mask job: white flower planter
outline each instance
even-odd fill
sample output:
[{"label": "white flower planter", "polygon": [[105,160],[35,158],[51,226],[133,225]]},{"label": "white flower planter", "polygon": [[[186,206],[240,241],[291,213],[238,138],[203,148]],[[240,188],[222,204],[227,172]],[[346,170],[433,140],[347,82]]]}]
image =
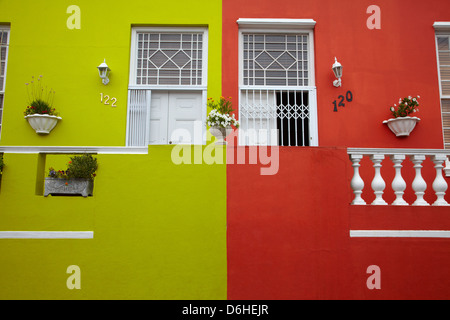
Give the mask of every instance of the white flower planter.
[{"label": "white flower planter", "polygon": [[88,179],[64,179],[47,177],[45,180],[45,189],[44,196],[48,196],[49,194],[56,195],[80,195],[84,197],[91,196],[93,195],[93,181]]},{"label": "white flower planter", "polygon": [[227,143],[225,140],[226,137],[232,132],[232,128],[231,126],[225,127],[214,126],[209,128],[212,135],[216,138],[216,140],[215,144],[218,145],[226,145]]},{"label": "white flower planter", "polygon": [[33,115],[29,115],[25,116],[25,120],[26,118],[31,127],[39,134],[49,134],[52,129],[57,125],[58,121],[62,120],[62,118],[57,116],[52,115],[38,114],[31,114]]},{"label": "white flower planter", "polygon": [[404,136],[409,136],[412,131],[416,125],[419,120],[420,122],[420,118],[406,116],[408,117],[401,117],[393,118],[383,121],[384,124],[387,124],[390,129],[397,137]]}]

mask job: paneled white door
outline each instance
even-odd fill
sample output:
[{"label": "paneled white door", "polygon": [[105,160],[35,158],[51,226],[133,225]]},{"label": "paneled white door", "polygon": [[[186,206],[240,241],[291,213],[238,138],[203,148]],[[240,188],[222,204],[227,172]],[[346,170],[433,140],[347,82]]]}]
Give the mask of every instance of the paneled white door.
[{"label": "paneled white door", "polygon": [[152,91],[151,99],[150,112],[149,144],[202,144],[202,131],[195,127],[202,123],[202,92]]}]

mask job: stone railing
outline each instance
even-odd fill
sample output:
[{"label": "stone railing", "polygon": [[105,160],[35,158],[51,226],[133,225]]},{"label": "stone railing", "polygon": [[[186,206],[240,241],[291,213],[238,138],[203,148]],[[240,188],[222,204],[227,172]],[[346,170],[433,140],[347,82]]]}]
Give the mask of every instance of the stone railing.
[{"label": "stone railing", "polygon": [[424,199],[424,195],[427,188],[427,183],[422,176],[422,163],[427,157],[433,162],[436,173],[432,186],[437,199],[431,204],[435,206],[447,206],[450,204],[444,199],[448,186],[443,174],[443,170],[450,154],[450,150],[418,149],[378,149],[348,148],[348,152],[354,171],[351,181],[351,186],[355,196],[351,204],[354,205],[366,205],[365,201],[361,196],[366,182],[360,177],[360,161],[365,157],[369,157],[372,161],[375,174],[371,182],[371,186],[375,197],[371,205],[389,205],[383,198],[383,195],[386,184],[381,174],[382,161],[387,157],[391,159],[395,172],[395,176],[392,181],[391,185],[396,197],[391,205],[410,205],[403,198],[404,193],[407,186],[401,172],[403,161],[408,157],[413,164],[415,175],[411,185],[417,199],[411,204],[417,206],[422,206],[431,205]]}]

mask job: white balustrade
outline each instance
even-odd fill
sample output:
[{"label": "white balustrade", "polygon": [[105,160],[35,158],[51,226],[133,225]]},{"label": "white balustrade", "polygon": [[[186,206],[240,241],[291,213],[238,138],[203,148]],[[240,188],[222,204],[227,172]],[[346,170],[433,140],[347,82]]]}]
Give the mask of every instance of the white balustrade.
[{"label": "white balustrade", "polygon": [[381,154],[373,154],[371,157],[372,163],[373,161],[373,166],[375,170],[375,174],[371,184],[371,186],[373,190],[376,197],[375,199],[372,203],[372,205],[388,205],[382,197],[383,193],[384,188],[385,189],[386,185],[381,175],[381,166],[382,168],[381,162],[384,160],[385,156]]},{"label": "white balustrade", "polygon": [[354,205],[364,205],[367,203],[362,199],[361,194],[364,187],[364,182],[362,178],[361,178],[359,174],[360,160],[364,157],[361,155],[350,155],[350,158],[352,162],[352,165],[354,169],[354,173],[353,177],[351,181],[351,186],[354,191],[355,197],[352,203]]},{"label": "white balustrade", "polygon": [[406,183],[401,174],[402,162],[405,160],[406,156],[404,155],[398,154],[396,155],[391,155],[390,157],[392,162],[394,163],[393,167],[395,168],[395,176],[393,180],[391,185],[394,192],[396,196],[396,198],[392,205],[408,205],[408,203],[403,199],[403,195],[406,188]]},{"label": "white balustrade", "polygon": [[365,185],[364,181],[360,175],[360,170],[361,162],[364,157],[368,157],[372,162],[374,173],[373,179],[371,185],[375,198],[371,205],[385,205],[389,204],[383,198],[384,191],[386,184],[381,171],[382,165],[390,165],[384,160],[387,155],[392,162],[395,172],[395,176],[391,183],[391,187],[396,197],[392,204],[396,206],[407,206],[409,205],[403,198],[407,185],[402,176],[402,169],[404,162],[407,159],[413,163],[414,173],[414,178],[411,187],[416,196],[416,200],[410,205],[419,206],[426,206],[430,205],[424,198],[428,185],[422,175],[422,169],[424,161],[427,157],[433,162],[436,173],[435,177],[432,183],[432,188],[436,197],[433,206],[449,206],[450,204],[444,199],[448,186],[447,182],[443,175],[444,168],[450,154],[450,150],[416,149],[379,149],[349,148],[348,153],[354,170],[351,182],[351,187],[355,196],[351,205],[367,205],[362,196],[363,190]]}]

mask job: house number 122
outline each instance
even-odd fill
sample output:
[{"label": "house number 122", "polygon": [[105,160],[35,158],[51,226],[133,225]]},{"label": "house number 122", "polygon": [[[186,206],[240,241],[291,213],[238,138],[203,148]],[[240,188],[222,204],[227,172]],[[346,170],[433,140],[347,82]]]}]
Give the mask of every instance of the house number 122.
[{"label": "house number 122", "polygon": [[117,99],[114,97],[109,98],[111,97],[109,95],[105,95],[102,93],[100,93],[101,97],[101,103],[105,104],[106,105],[110,105],[109,101],[111,101],[111,107],[116,107],[115,103],[116,105]]}]

